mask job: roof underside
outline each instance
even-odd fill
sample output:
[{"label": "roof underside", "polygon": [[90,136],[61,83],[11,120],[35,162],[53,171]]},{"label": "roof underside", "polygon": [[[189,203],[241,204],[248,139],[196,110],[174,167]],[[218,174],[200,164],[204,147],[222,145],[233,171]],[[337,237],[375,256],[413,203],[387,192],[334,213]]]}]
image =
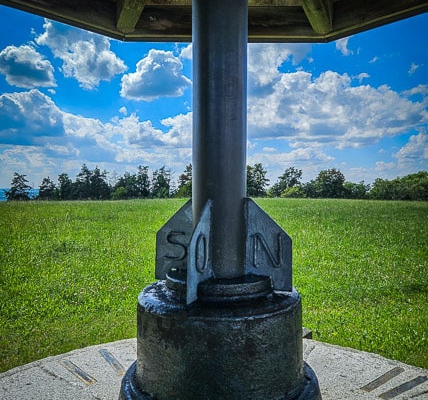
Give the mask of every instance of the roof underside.
[{"label": "roof underside", "polygon": [[[334,40],[428,11],[428,1],[418,0],[248,0],[249,8],[248,26],[250,42],[326,42]],[[192,18],[191,0],[0,0],[0,4],[9,6],[124,41],[158,41],[191,42]]]}]

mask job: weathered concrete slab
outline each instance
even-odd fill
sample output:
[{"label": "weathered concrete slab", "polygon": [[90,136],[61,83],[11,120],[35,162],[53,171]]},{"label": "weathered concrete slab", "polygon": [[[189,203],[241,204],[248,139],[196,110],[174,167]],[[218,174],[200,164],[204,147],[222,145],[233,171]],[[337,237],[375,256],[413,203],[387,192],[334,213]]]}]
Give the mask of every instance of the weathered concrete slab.
[{"label": "weathered concrete slab", "polygon": [[[136,338],[93,346],[37,361],[0,374],[0,400],[116,400],[119,392],[122,375],[136,358]],[[428,370],[411,366],[373,354],[304,339],[304,358],[314,370],[319,381],[322,394],[324,400],[428,400]]]},{"label": "weathered concrete slab", "polygon": [[130,365],[136,358],[136,339],[131,339],[101,345],[93,346],[37,361],[8,371],[0,375],[0,399],[5,400],[82,400],[104,400],[117,399],[123,374]]},{"label": "weathered concrete slab", "polygon": [[[355,400],[386,399],[403,400],[407,399],[428,400],[428,370],[411,366],[379,356],[379,355],[331,345],[310,340],[304,340],[304,358],[314,370],[320,383],[323,400],[335,400],[350,399]],[[393,393],[391,390],[407,383],[408,389],[399,394],[397,388]],[[408,383],[417,378],[416,382]],[[387,374],[393,370],[392,374]]]}]

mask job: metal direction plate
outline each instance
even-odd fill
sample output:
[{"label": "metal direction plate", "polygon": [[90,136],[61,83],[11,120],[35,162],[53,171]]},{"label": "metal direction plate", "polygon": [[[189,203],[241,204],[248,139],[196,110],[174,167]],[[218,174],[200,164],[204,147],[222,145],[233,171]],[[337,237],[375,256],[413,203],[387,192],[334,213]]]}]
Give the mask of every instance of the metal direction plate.
[{"label": "metal direction plate", "polygon": [[120,363],[109,351],[105,349],[101,349],[100,351],[99,349],[99,353],[104,359],[119,376],[123,376],[125,374],[125,370],[123,366]]},{"label": "metal direction plate", "polygon": [[426,381],[428,378],[427,376],[419,376],[409,381],[404,383],[390,390],[379,395],[379,398],[386,400],[392,399],[405,392],[410,390]]},{"label": "metal direction plate", "polygon": [[61,365],[87,385],[91,385],[97,382],[95,378],[91,376],[71,361],[64,359],[59,362],[60,366]]},{"label": "metal direction plate", "polygon": [[366,385],[361,388],[361,389],[365,391],[370,392],[376,389],[395,377],[404,372],[404,368],[400,367],[396,367],[385,373]]},{"label": "metal direction plate", "polygon": [[156,238],[156,256],[155,279],[166,279],[167,272],[172,268],[180,269],[184,270],[187,269],[188,257],[188,247],[193,232],[192,213],[192,204],[190,200],[180,208],[157,233]]},{"label": "metal direction plate", "polygon": [[[212,203],[210,199],[206,205],[199,221],[194,230],[192,220],[192,205],[190,200],[157,232],[156,243],[156,266],[155,275],[156,279],[165,279],[169,269],[187,270],[187,302],[191,303],[197,299],[197,285],[213,276],[213,270],[211,264],[211,244],[210,240],[211,226],[211,211]],[[249,275],[271,276],[274,290],[292,291],[292,242],[288,234],[251,199],[245,199],[246,239],[245,272]]]},{"label": "metal direction plate", "polygon": [[207,280],[213,276],[211,261],[211,247],[210,243],[211,225],[211,213],[212,201],[209,199],[203,210],[199,221],[194,230],[189,246],[189,253],[187,275],[187,305],[197,300],[197,292],[199,283]]},{"label": "metal direction plate", "polygon": [[292,242],[290,237],[280,226],[251,199],[246,199],[246,222],[247,226],[246,241],[246,273],[250,274],[271,276],[274,290],[288,291],[292,291]]}]

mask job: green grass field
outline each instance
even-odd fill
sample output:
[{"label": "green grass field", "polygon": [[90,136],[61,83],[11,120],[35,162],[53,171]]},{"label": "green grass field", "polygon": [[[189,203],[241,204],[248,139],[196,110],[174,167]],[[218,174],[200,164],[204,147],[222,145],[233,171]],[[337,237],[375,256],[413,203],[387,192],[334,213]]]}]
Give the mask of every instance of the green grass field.
[{"label": "green grass field", "polygon": [[[0,204],[0,371],[41,358],[86,346],[136,336],[136,307],[137,297],[142,288],[154,280],[155,233],[185,200],[141,200],[112,202],[40,202]],[[259,199],[258,203],[289,233],[293,241],[294,284],[303,297],[303,324],[314,331],[314,339],[373,352],[414,365],[428,368],[428,202],[384,202],[339,200]]]}]

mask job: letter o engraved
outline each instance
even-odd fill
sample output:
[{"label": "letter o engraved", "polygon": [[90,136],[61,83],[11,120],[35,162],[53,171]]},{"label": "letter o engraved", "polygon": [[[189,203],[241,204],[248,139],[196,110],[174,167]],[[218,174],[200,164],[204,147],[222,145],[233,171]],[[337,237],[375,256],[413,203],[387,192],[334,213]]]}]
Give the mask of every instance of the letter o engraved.
[{"label": "letter o engraved", "polygon": [[208,251],[207,244],[207,239],[205,235],[201,233],[198,237],[196,241],[195,252],[195,260],[196,270],[200,273],[204,272],[207,267],[207,263],[208,259],[207,255]]}]

